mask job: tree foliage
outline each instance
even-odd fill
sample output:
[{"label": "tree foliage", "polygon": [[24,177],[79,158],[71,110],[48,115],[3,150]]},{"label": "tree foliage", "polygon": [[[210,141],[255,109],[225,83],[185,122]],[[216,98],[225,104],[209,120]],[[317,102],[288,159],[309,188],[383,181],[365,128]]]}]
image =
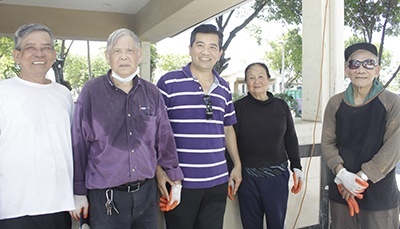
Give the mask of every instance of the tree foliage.
[{"label": "tree foliage", "polygon": [[180,69],[187,64],[191,60],[189,55],[169,54],[165,55],[160,55],[159,58],[160,61],[158,62],[157,67],[161,70],[167,72],[176,70]]},{"label": "tree foliage", "polygon": [[[64,72],[65,80],[69,82],[71,86],[75,91],[79,93],[84,84],[90,79],[88,68],[88,63],[86,57],[87,56],[71,55],[71,53],[65,63]],[[105,74],[109,69],[109,67],[103,55],[99,55],[91,60],[92,75],[95,77]]]},{"label": "tree foliage", "polygon": [[[301,24],[301,0],[254,0],[252,5],[248,7],[247,5],[240,7],[220,16],[215,19],[216,24],[219,30],[224,33],[233,17],[241,18],[242,22],[229,32],[229,36],[225,40],[222,46],[223,53],[220,59],[213,68],[219,73],[222,73],[229,65],[230,57],[226,57],[225,53],[232,41],[239,32],[248,26],[253,19],[258,18],[268,21],[275,21],[287,24]],[[259,31],[261,30],[254,28],[252,28]]]},{"label": "tree foliage", "polygon": [[14,45],[13,39],[8,37],[0,37],[0,80],[8,78],[17,74],[17,69],[12,56]]},{"label": "tree foliage", "polygon": [[282,51],[284,51],[284,67],[285,83],[284,87],[287,88],[291,88],[291,87],[301,83],[302,75],[302,38],[299,32],[299,29],[293,29],[281,37],[280,41],[276,41],[270,42],[270,44],[272,51],[266,53],[266,58],[268,61],[269,67],[274,70],[279,70],[282,74]]},{"label": "tree foliage", "polygon": [[[397,0],[345,0],[345,20],[345,24],[351,27],[355,36],[362,37],[365,42],[373,43],[373,33],[380,33],[378,60],[378,62],[382,65],[386,64],[383,58],[385,52],[384,47],[386,36],[400,36],[400,2]],[[397,75],[400,70],[400,64],[392,75],[392,79]],[[400,83],[399,79],[397,83]]]}]

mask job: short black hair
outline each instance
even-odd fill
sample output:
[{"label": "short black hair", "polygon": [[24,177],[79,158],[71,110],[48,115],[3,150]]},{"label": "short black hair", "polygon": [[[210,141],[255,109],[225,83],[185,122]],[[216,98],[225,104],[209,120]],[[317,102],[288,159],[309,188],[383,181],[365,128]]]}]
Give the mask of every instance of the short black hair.
[{"label": "short black hair", "polygon": [[245,72],[245,81],[247,81],[247,73],[249,69],[255,65],[258,65],[262,67],[266,70],[267,76],[270,80],[271,77],[269,71],[269,70],[266,64],[261,62],[256,62],[249,64],[245,69],[244,74]]},{"label": "short black hair", "polygon": [[214,34],[218,36],[219,40],[219,42],[218,43],[220,51],[222,48],[223,36],[222,32],[217,29],[217,27],[211,24],[204,24],[197,26],[191,33],[190,42],[190,46],[192,47],[196,39],[196,35],[199,33],[210,34]]}]

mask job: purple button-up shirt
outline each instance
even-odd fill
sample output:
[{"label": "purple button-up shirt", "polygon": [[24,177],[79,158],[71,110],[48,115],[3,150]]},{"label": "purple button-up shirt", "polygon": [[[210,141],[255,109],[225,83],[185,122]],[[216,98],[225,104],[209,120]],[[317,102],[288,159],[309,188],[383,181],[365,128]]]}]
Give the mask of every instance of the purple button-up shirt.
[{"label": "purple button-up shirt", "polygon": [[75,109],[72,130],[72,137],[74,156],[74,193],[78,195],[87,195],[87,189],[98,189],[118,186],[125,183],[154,177],[157,164],[163,167],[171,180],[183,180],[183,174],[178,164],[176,148],[174,139],[163,98],[156,86],[136,76],[133,80],[133,87],[128,94],[116,87],[110,79],[110,70],[107,75],[100,76],[87,82],[80,93]]}]

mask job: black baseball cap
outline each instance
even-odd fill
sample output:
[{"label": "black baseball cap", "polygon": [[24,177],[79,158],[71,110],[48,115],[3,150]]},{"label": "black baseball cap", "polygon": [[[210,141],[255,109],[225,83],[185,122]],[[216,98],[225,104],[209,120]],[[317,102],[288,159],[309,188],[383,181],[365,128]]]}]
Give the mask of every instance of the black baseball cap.
[{"label": "black baseball cap", "polygon": [[368,51],[372,53],[376,56],[377,56],[377,50],[376,46],[370,43],[362,42],[364,43],[358,43],[351,45],[350,46],[346,48],[345,53],[345,61],[348,61],[348,59],[351,55],[352,54],[356,51],[360,50],[364,50]]}]

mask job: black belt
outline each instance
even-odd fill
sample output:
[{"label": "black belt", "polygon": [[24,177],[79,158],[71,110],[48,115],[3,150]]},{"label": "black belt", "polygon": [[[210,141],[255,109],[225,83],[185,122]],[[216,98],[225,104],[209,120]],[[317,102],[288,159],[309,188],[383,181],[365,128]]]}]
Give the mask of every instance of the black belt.
[{"label": "black belt", "polygon": [[145,180],[140,180],[132,182],[126,183],[122,185],[111,188],[118,191],[129,192],[135,192],[139,190],[141,186],[142,186],[150,179],[143,179]]}]

